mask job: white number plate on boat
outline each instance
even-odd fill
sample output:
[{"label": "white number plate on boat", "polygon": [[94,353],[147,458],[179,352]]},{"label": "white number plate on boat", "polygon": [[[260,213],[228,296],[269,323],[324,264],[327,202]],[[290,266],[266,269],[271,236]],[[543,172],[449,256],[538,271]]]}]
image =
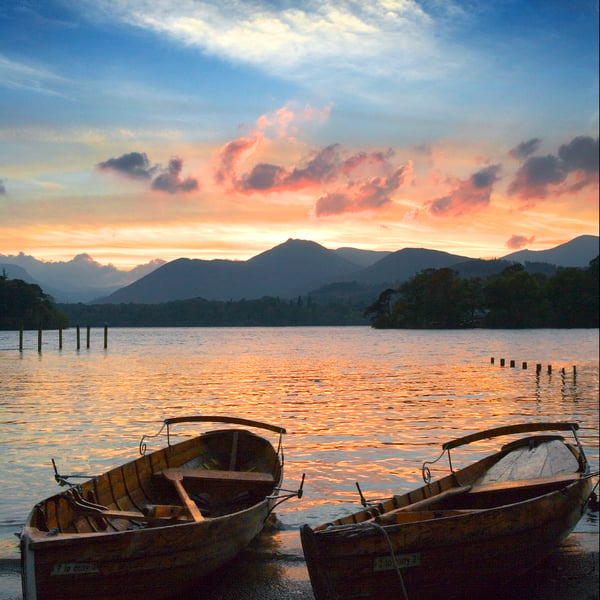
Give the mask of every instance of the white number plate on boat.
[{"label": "white number plate on boat", "polygon": [[417,566],[421,565],[419,553],[413,553],[411,554],[404,554],[396,555],[395,558],[396,564],[395,566],[393,558],[390,555],[377,557],[374,560],[374,571],[383,571],[396,569],[396,565],[400,568],[405,568]]},{"label": "white number plate on boat", "polygon": [[100,572],[96,564],[90,563],[62,563],[60,564],[55,564],[51,573],[52,576],[63,575],[74,575],[98,573]]}]

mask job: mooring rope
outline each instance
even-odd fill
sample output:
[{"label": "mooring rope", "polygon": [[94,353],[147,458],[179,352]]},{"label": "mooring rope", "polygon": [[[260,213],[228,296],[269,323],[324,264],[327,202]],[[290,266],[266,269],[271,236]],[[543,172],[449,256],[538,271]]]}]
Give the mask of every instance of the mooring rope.
[{"label": "mooring rope", "polygon": [[387,532],[383,526],[373,521],[364,521],[366,522],[357,523],[356,526],[373,527],[381,533],[382,533],[388,545],[392,562],[400,583],[404,600],[409,600],[400,567],[397,562],[392,543],[390,538]]}]

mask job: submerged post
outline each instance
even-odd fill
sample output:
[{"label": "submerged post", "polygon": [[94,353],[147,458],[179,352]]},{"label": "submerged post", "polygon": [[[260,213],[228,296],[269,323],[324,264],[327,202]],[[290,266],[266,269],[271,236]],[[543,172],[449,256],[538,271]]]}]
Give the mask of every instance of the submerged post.
[{"label": "submerged post", "polygon": [[23,352],[23,328],[21,327],[19,331],[19,351],[22,352]]},{"label": "submerged post", "polygon": [[80,350],[80,327],[78,324],[76,327],[76,340],[77,350]]},{"label": "submerged post", "polygon": [[42,351],[42,329],[41,325],[38,329],[38,353],[41,353]]},{"label": "submerged post", "polygon": [[88,324],[86,331],[86,348],[90,349],[90,327]]},{"label": "submerged post", "polygon": [[63,337],[62,328],[59,328],[59,350],[62,350],[63,344]]},{"label": "submerged post", "polygon": [[108,333],[108,326],[105,322],[104,327],[104,349],[107,349]]}]

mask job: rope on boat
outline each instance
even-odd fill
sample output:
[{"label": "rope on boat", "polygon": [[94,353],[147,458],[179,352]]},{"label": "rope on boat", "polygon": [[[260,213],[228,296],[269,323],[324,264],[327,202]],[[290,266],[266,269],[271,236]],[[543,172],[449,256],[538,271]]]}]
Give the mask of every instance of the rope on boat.
[{"label": "rope on boat", "polygon": [[356,526],[369,527],[373,527],[383,535],[388,545],[390,552],[390,556],[392,560],[394,568],[400,582],[401,587],[404,600],[409,600],[400,567],[397,562],[392,543],[387,532],[383,526],[373,521],[367,521],[356,524]]},{"label": "rope on boat", "polygon": [[147,448],[147,444],[145,443],[145,439],[154,438],[159,436],[166,427],[167,429],[167,434],[168,444],[170,447],[169,429],[168,424],[163,422],[162,426],[156,434],[144,434],[141,438],[139,444],[139,451],[140,455],[144,456],[146,452]]},{"label": "rope on boat", "polygon": [[[427,484],[430,484],[432,479],[431,472],[428,465],[432,465],[436,463],[443,457],[446,452],[446,449],[444,449],[437,459],[430,461],[425,461],[421,467],[423,481]],[[452,472],[452,466],[450,458],[450,454],[448,450],[448,457],[450,464],[450,469]]]}]

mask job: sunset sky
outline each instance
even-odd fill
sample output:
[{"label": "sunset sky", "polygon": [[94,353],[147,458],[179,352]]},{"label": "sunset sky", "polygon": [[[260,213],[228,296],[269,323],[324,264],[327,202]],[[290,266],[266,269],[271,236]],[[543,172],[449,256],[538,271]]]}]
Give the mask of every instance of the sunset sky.
[{"label": "sunset sky", "polygon": [[65,261],[85,252],[98,262],[128,268],[159,258],[249,258],[291,238],[309,239],[331,249],[343,246],[394,251],[406,247],[423,247],[490,259],[524,248],[543,250],[584,234],[598,235],[598,0],[503,0],[486,2],[440,0],[15,0],[0,4],[0,255],[28,254],[42,260]]}]

